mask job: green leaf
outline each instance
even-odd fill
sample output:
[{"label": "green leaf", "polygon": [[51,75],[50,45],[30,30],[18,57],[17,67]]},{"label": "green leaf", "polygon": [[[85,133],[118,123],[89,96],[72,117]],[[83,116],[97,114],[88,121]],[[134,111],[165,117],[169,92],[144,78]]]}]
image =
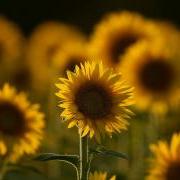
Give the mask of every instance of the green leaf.
[{"label": "green leaf", "polygon": [[51,160],[63,161],[72,165],[76,167],[76,169],[79,165],[79,156],[75,155],[65,155],[50,153],[44,153],[42,154],[41,154],[38,156],[34,158],[34,160],[39,161],[53,161]]},{"label": "green leaf", "polygon": [[114,151],[112,150],[108,150],[103,147],[99,147],[96,149],[90,149],[90,153],[101,156],[113,156],[114,157],[128,160],[128,158],[126,154],[119,152]]}]

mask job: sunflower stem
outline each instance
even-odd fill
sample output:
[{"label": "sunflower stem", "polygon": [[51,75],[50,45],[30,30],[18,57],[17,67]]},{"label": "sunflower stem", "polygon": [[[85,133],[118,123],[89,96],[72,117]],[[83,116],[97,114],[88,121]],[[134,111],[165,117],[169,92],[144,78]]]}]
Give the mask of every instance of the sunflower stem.
[{"label": "sunflower stem", "polygon": [[80,134],[80,175],[79,173],[80,177],[79,179],[82,180],[88,180],[89,172],[88,161],[89,163],[89,155],[88,142],[88,138],[87,136],[83,137],[82,138]]},{"label": "sunflower stem", "polygon": [[148,137],[150,142],[148,143],[151,143],[157,140],[158,140],[159,136],[159,120],[158,116],[154,114],[150,114],[149,117],[149,123],[148,125],[149,131],[147,131],[151,133],[147,134],[150,136]]}]

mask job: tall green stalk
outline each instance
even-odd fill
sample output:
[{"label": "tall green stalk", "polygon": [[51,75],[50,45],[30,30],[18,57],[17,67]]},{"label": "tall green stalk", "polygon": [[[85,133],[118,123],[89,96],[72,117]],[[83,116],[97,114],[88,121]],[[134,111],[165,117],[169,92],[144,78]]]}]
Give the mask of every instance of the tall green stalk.
[{"label": "tall green stalk", "polygon": [[80,170],[79,175],[80,176],[79,179],[82,180],[88,180],[89,172],[89,168],[88,166],[89,162],[88,164],[89,158],[89,154],[88,150],[89,152],[88,143],[88,138],[87,136],[83,137],[80,136],[80,150],[79,148],[80,152],[80,163],[79,172]]}]

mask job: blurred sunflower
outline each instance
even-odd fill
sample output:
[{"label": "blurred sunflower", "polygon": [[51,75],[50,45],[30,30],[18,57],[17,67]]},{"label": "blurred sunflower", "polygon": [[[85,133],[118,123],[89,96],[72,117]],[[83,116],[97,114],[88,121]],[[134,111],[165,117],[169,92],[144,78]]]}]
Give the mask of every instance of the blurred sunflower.
[{"label": "blurred sunflower", "polygon": [[161,43],[163,44],[167,44],[165,46],[167,50],[168,50],[172,53],[173,52],[175,53],[179,51],[180,39],[180,33],[179,29],[176,28],[172,23],[164,21],[155,21],[155,24],[159,29],[161,33],[161,35],[163,38]]},{"label": "blurred sunflower", "polygon": [[140,15],[135,13],[125,11],[123,12],[119,12],[110,14],[106,16],[105,17],[95,28],[94,32],[92,35],[89,47],[91,53],[98,57],[103,59],[108,65],[116,69],[119,69],[119,65],[121,64],[121,60],[123,59],[123,55],[125,54],[137,44],[142,41],[146,40],[147,41],[160,41],[160,32],[156,25],[151,21],[144,18]]},{"label": "blurred sunflower", "polygon": [[165,114],[170,107],[175,107],[179,104],[180,100],[180,72],[179,57],[175,54],[163,47],[156,48],[155,44],[141,43],[129,53],[125,56],[121,67],[123,75],[130,84],[135,87],[135,101],[136,101],[135,105],[142,110],[149,110],[154,113],[159,114]]},{"label": "blurred sunflower", "polygon": [[[94,174],[90,173],[89,178],[89,180],[107,180],[107,173],[105,172],[106,173],[99,172],[96,172],[92,173]],[[109,178],[109,180],[116,180],[116,176],[111,176],[113,177]]]},{"label": "blurred sunflower", "polygon": [[24,38],[20,30],[15,24],[11,22],[7,19],[1,16],[0,17],[0,67],[1,77],[1,81],[4,80],[4,76],[6,78],[5,76],[10,76],[10,75],[13,71],[17,69],[18,66],[17,65],[20,61],[21,57],[22,58],[24,46]]},{"label": "blurred sunflower", "polygon": [[30,67],[31,67],[33,82],[33,87],[37,89],[41,89],[46,88],[47,84],[49,83],[49,79],[51,76],[51,70],[52,60],[55,53],[60,49],[67,43],[69,42],[73,42],[77,41],[78,42],[85,41],[85,37],[75,28],[71,26],[66,25],[59,22],[52,21],[50,22],[46,22],[38,26],[34,31],[31,36],[29,40],[26,57]]},{"label": "blurred sunflower", "polygon": [[31,105],[28,101],[26,95],[22,93],[17,94],[16,90],[12,87],[7,84],[6,83],[0,92],[0,153],[3,158],[10,162],[15,162],[24,154],[30,154],[35,153],[40,144],[40,142],[43,136],[44,120],[44,116],[39,110],[39,105]]},{"label": "blurred sunflower", "polygon": [[108,133],[110,135],[114,132],[119,132],[122,130],[126,130],[128,123],[126,119],[133,113],[127,108],[132,102],[132,92],[130,88],[125,85],[121,78],[121,74],[116,74],[110,69],[106,69],[101,63],[97,64],[93,62],[86,62],[80,65],[80,67],[76,66],[74,73],[69,71],[67,73],[67,78],[60,78],[60,83],[56,84],[60,91],[56,95],[61,98],[61,102],[59,106],[63,109],[61,116],[65,118],[68,123],[68,129],[76,125],[77,125],[79,129],[79,133],[83,136],[90,135],[91,139],[94,135],[98,141],[100,139],[100,135],[104,132]]},{"label": "blurred sunflower", "polygon": [[55,55],[53,59],[53,66],[58,75],[64,76],[65,78],[66,74],[67,69],[68,70],[73,72],[75,70],[75,66],[78,65],[88,59],[88,53],[86,49],[86,44],[81,42],[77,43],[78,42],[74,43],[68,43],[63,47],[65,48],[60,49]]},{"label": "blurred sunflower", "polygon": [[180,134],[174,134],[172,137],[170,145],[167,144],[167,142],[161,141],[159,141],[157,145],[154,144],[150,146],[151,151],[153,152],[154,156],[151,160],[151,167],[149,171],[149,174],[146,179],[149,180],[179,180],[180,178],[180,158],[179,154],[180,150]]}]

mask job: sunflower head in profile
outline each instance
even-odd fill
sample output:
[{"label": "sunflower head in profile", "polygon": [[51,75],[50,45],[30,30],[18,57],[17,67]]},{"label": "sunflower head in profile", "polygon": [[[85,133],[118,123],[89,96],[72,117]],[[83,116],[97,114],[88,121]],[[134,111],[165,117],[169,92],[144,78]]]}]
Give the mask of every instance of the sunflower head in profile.
[{"label": "sunflower head in profile", "polygon": [[76,43],[68,43],[63,47],[65,48],[60,49],[55,55],[53,59],[53,70],[59,77],[59,75],[63,77],[67,77],[66,74],[66,73],[68,70],[72,72],[74,72],[75,68],[76,65],[80,65],[80,63],[84,62],[87,58],[88,60],[88,52],[86,47],[86,43],[78,42],[74,42]]},{"label": "sunflower head in profile", "polygon": [[151,145],[150,148],[154,155],[150,162],[151,162],[151,166],[149,172],[149,174],[146,179],[149,180],[179,180],[180,178],[180,159],[179,155],[180,149],[180,134],[174,134],[172,137],[170,144],[164,141],[160,141],[156,144]]},{"label": "sunflower head in profile", "polygon": [[[2,16],[0,16],[0,65],[1,81],[3,78],[4,74],[10,74],[11,72],[15,71],[19,62],[19,60],[22,56],[24,48],[24,38],[18,26],[4,17]],[[5,70],[6,72],[6,73],[4,72]]]},{"label": "sunflower head in profile", "polygon": [[21,93],[17,94],[16,90],[7,84],[6,83],[0,92],[0,153],[3,159],[5,159],[10,162],[16,162],[22,155],[35,153],[40,144],[40,142],[43,136],[44,120],[44,115],[38,110],[40,106],[36,105],[31,105],[27,99],[25,94]]},{"label": "sunflower head in profile", "polygon": [[35,89],[46,89],[48,82],[49,84],[49,79],[51,79],[51,67],[53,63],[52,62],[54,56],[58,51],[60,49],[65,46],[66,43],[75,42],[84,42],[85,38],[83,34],[79,32],[76,28],[68,25],[63,24],[59,22],[54,21],[50,21],[39,25],[34,31],[31,36],[28,43],[26,54],[27,61],[32,72],[32,78],[33,84],[32,84]]},{"label": "sunflower head in profile", "polygon": [[127,118],[133,113],[127,108],[132,102],[132,89],[125,85],[121,78],[121,74],[115,74],[111,69],[105,68],[101,63],[97,64],[94,62],[85,62],[84,64],[80,64],[80,66],[76,66],[75,72],[67,71],[67,78],[60,78],[60,82],[56,85],[59,89],[57,95],[61,100],[60,106],[63,110],[61,117],[64,117],[67,121],[69,125],[67,126],[70,128],[77,124],[81,136],[89,135],[91,137],[95,136],[98,141],[102,133],[102,136],[105,132],[111,135],[114,132],[119,132],[122,130],[126,130],[128,125]]},{"label": "sunflower head in profile", "polygon": [[110,14],[106,16],[105,17],[95,28],[95,30],[91,38],[91,41],[89,47],[91,53],[105,60],[105,64],[106,63],[110,66],[116,69],[119,69],[119,65],[120,65],[124,55],[125,54],[137,44],[142,41],[160,41],[161,38],[159,30],[155,24],[151,21],[144,18],[138,14],[125,11],[126,12],[119,12]]},{"label": "sunflower head in profile", "polygon": [[156,45],[148,43],[141,43],[129,53],[124,58],[121,68],[122,68],[122,72],[124,76],[135,88],[135,101],[136,101],[135,105],[142,110],[150,110],[154,113],[163,114],[167,112],[170,107],[177,107],[180,99],[180,74],[179,57],[175,56],[174,51],[172,54],[170,51],[163,47],[156,48]]},{"label": "sunflower head in profile", "polygon": [[109,180],[107,179],[112,180],[116,180],[116,176],[113,176],[109,178],[107,178],[107,173],[105,172],[97,172],[95,171],[94,173],[90,173],[89,178],[89,180]]}]

